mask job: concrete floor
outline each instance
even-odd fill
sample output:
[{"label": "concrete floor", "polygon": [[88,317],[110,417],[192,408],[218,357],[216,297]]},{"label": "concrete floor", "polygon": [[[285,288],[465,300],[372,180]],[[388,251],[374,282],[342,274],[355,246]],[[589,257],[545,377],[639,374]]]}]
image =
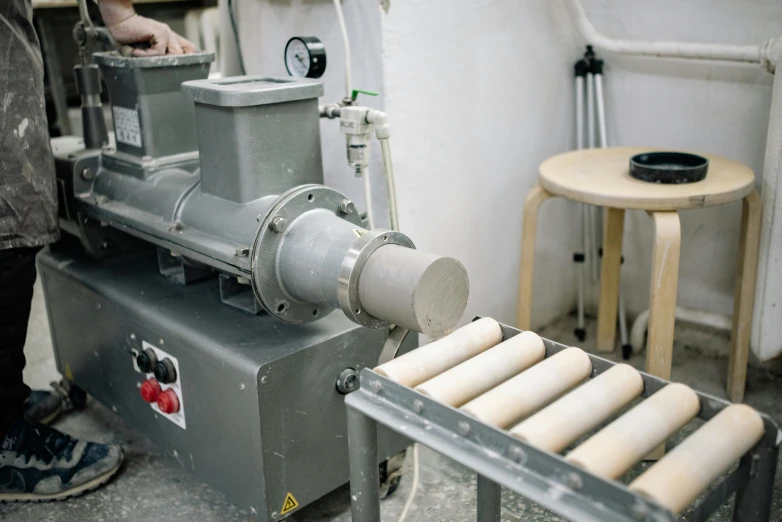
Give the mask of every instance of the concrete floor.
[{"label": "concrete floor", "polygon": [[[250,520],[250,515],[234,506],[221,494],[179,467],[173,457],[162,454],[145,436],[134,432],[110,411],[92,401],[86,411],[68,416],[57,423],[56,427],[75,436],[81,436],[101,441],[120,441],[125,448],[126,462],[120,475],[102,489],[80,498],[50,504],[0,504],[0,521],[79,522],[108,522],[120,520],[146,522],[150,520],[214,522]],[[421,448],[421,485],[408,520],[467,522],[475,520],[475,474],[426,448]],[[683,382],[703,391],[724,397],[728,337],[697,328],[677,327],[673,380]],[[25,374],[28,383],[35,387],[44,387],[59,376],[54,366],[49,329],[39,286],[36,293],[27,346],[28,364]],[[772,367],[754,367],[750,369],[746,402],[782,422],[782,403],[778,400],[782,382]],[[348,488],[344,487],[296,513],[295,521],[322,522],[350,522]],[[506,491],[503,497],[503,521],[553,521],[562,519]],[[397,520],[409,492],[412,473],[408,473],[397,492],[382,503],[383,520]],[[543,336],[565,343],[576,344],[572,334],[574,318],[566,317],[540,332]],[[777,479],[773,520],[782,521],[782,500],[779,493],[782,481]],[[713,520],[730,520],[730,507],[723,507]],[[629,361],[640,369],[644,360],[642,354]],[[581,345],[588,350],[593,347],[593,337]],[[594,325],[589,323],[590,333],[594,335]],[[410,469],[410,458],[405,465]]]}]

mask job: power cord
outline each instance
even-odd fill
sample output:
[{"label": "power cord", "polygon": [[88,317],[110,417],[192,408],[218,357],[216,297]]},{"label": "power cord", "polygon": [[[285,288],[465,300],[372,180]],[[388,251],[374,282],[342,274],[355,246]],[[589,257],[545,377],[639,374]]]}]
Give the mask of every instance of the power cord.
[{"label": "power cord", "polygon": [[231,26],[236,47],[239,61],[240,70],[242,75],[246,74],[242,52],[237,28],[233,8],[233,0],[227,0],[227,4]]},{"label": "power cord", "polygon": [[416,442],[413,446],[413,482],[411,487],[411,491],[398,521],[399,522],[404,522],[413,503],[419,484],[419,455],[418,450],[419,444]]}]

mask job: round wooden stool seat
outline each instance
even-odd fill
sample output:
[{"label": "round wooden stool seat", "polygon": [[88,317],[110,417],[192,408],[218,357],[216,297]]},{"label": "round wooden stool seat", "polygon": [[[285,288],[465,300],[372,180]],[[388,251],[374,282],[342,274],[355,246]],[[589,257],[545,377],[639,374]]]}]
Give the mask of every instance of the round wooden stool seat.
[{"label": "round wooden stool seat", "polygon": [[655,184],[632,178],[629,173],[629,160],[633,155],[659,150],[647,148],[616,147],[612,148],[578,150],[551,157],[540,165],[540,183],[549,193],[580,202],[607,207],[653,211],[671,211],[719,205],[743,198],[753,190],[754,173],[749,167],[733,160],[710,154],[699,154],[709,160],[708,174],[702,181],[684,184]]}]

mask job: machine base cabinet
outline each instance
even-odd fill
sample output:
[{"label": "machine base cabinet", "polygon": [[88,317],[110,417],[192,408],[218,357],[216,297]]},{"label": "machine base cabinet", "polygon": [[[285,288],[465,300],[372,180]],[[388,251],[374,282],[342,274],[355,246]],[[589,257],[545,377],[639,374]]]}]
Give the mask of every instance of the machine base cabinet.
[{"label": "machine base cabinet", "polygon": [[[238,505],[253,512],[259,521],[281,520],[348,481],[348,443],[344,397],[335,388],[336,379],[345,368],[362,369],[375,366],[387,332],[365,329],[338,313],[305,325],[285,324],[267,314],[252,315],[222,304],[216,277],[183,287],[160,276],[154,255],[103,266],[79,254],[46,251],[38,257],[38,266],[45,293],[58,370],[167,452]],[[378,460],[383,461],[403,450],[409,441],[381,427],[378,431]],[[137,356],[150,346],[155,348],[157,357],[170,358],[157,373],[141,371]],[[159,375],[162,381],[159,389],[153,383],[142,385]],[[166,394],[162,403],[155,393]],[[166,376],[165,368],[177,375]]]}]

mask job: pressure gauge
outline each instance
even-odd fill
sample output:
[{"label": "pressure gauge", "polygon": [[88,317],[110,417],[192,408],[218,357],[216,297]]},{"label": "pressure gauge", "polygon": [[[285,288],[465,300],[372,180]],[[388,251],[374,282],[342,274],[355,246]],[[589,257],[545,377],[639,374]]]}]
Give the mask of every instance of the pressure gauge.
[{"label": "pressure gauge", "polygon": [[325,49],[321,41],[315,37],[293,37],[288,42],[285,49],[285,64],[288,72],[291,76],[313,78],[320,78],[326,70],[326,54]]}]

